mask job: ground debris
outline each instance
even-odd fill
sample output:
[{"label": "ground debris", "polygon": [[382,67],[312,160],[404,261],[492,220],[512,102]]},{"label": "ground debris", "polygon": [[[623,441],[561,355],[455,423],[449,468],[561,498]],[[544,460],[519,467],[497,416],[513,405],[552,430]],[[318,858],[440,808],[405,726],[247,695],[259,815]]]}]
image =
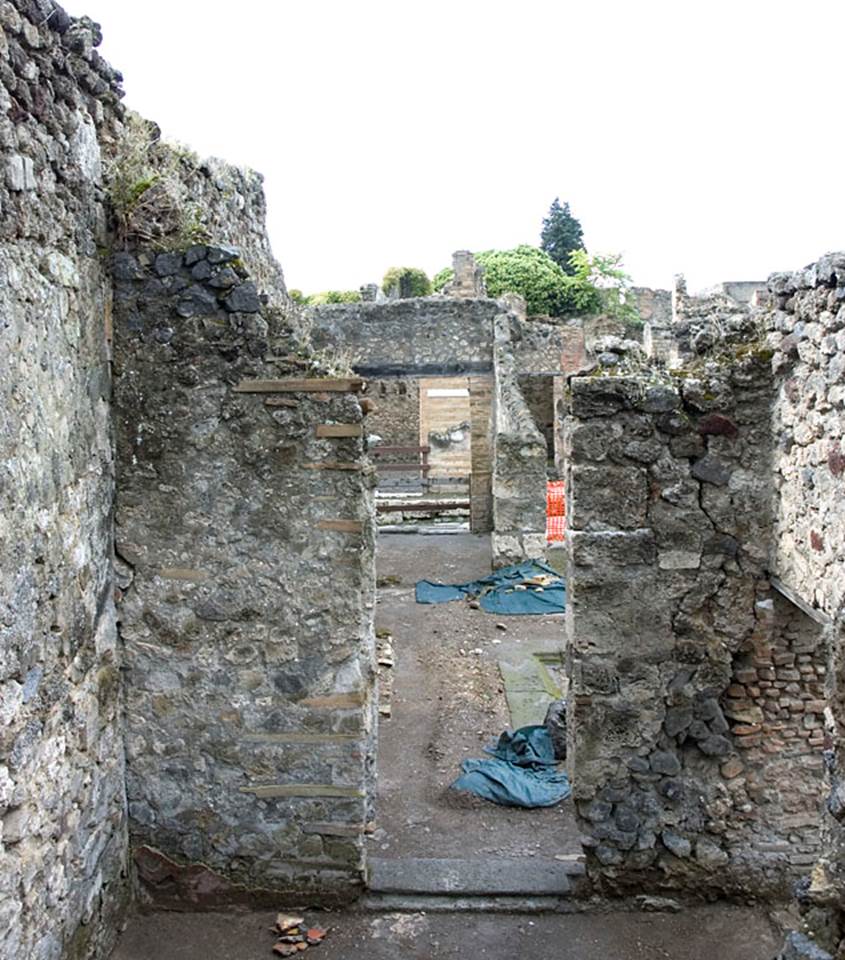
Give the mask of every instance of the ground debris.
[{"label": "ground debris", "polygon": [[305,917],[278,913],[274,932],[278,938],[272,949],[275,955],[286,957],[290,957],[321,943],[329,930],[317,926],[309,927],[305,926]]},{"label": "ground debris", "polygon": [[682,908],[678,901],[667,897],[641,895],[636,897],[637,905],[645,912],[667,912],[676,913],[680,912]]},{"label": "ground debris", "polygon": [[401,585],[403,579],[399,576],[393,575],[385,575],[377,578],[376,583],[377,588],[383,588]]}]

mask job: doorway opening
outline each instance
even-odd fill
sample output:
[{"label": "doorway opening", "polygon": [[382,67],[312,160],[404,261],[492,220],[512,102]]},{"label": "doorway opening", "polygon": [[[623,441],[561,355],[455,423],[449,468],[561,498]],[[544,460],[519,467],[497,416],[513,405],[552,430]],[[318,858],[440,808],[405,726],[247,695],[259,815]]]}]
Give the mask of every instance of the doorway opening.
[{"label": "doorway opening", "polygon": [[492,568],[490,487],[493,427],[488,394],[486,407],[481,377],[430,377],[369,383],[377,408],[367,419],[378,477],[377,599],[375,616],[380,694],[375,820],[367,844],[371,896],[407,898],[436,895],[549,897],[548,907],[567,894],[583,870],[582,851],[572,801],[530,809],[497,804],[452,788],[464,761],[482,757],[503,731],[544,724],[549,705],[566,697],[564,615],[503,616],[487,613],[472,599],[432,605],[416,603],[415,586],[421,579],[456,585],[488,576]]}]

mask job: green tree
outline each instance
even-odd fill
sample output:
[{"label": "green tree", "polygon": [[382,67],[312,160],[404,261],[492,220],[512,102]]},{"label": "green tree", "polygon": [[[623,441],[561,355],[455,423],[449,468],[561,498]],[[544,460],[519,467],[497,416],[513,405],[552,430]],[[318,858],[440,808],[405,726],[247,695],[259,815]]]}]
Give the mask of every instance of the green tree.
[{"label": "green tree", "polygon": [[432,285],[426,273],[419,268],[405,267],[391,267],[386,272],[382,281],[382,288],[386,294],[394,287],[399,287],[400,295],[412,297],[423,297],[432,294]]},{"label": "green tree", "polygon": [[571,213],[568,202],[561,205],[559,198],[555,198],[543,223],[541,234],[541,249],[557,263],[566,274],[573,275],[574,271],[569,255],[576,250],[583,249],[583,231],[580,223]]}]

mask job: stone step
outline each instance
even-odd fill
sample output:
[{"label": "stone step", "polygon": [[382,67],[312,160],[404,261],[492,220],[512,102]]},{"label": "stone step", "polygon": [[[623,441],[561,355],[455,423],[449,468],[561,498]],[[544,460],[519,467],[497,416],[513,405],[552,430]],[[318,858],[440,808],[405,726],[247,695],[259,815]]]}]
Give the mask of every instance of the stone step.
[{"label": "stone step", "polygon": [[553,896],[521,896],[513,895],[491,896],[445,896],[410,894],[371,893],[356,904],[364,910],[389,913],[449,913],[464,912],[532,914],[567,912],[572,910],[576,902],[565,898]]},{"label": "stone step", "polygon": [[571,890],[570,879],[573,865],[558,860],[532,857],[515,859],[395,859],[369,858],[369,889],[374,894],[406,894],[460,897],[561,897],[569,895]]}]

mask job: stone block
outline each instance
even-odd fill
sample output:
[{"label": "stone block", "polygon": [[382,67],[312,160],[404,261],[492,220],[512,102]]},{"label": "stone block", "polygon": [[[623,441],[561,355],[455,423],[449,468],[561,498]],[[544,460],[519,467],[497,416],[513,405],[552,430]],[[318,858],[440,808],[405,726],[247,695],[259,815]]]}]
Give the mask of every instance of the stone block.
[{"label": "stone block", "polygon": [[658,562],[660,569],[667,570],[683,570],[698,569],[701,564],[701,553],[696,551],[674,550],[664,550],[659,553]]},{"label": "stone block", "polygon": [[625,410],[635,409],[642,398],[642,386],[638,381],[617,377],[605,377],[583,378],[576,377],[571,381],[572,399],[572,415],[580,419],[589,419],[595,417],[608,417]]},{"label": "stone block", "polygon": [[624,567],[640,565],[653,565],[656,557],[656,552],[653,533],[648,529],[641,529],[628,532],[616,531],[587,532],[573,529],[569,534],[570,552],[572,562],[580,566],[596,566],[604,568],[618,566]]},{"label": "stone block", "polygon": [[647,474],[643,468],[610,466],[604,467],[575,464],[571,471],[570,501],[568,505],[570,526],[574,530],[633,530],[646,528],[646,511],[648,500]]},{"label": "stone block", "polygon": [[666,830],[661,833],[661,840],[664,846],[676,857],[683,859],[690,858],[692,851],[692,847],[690,841],[671,831]]},{"label": "stone block", "polygon": [[35,179],[33,162],[31,158],[20,155],[12,155],[6,159],[6,185],[10,191],[19,192],[35,190],[37,184]]}]

